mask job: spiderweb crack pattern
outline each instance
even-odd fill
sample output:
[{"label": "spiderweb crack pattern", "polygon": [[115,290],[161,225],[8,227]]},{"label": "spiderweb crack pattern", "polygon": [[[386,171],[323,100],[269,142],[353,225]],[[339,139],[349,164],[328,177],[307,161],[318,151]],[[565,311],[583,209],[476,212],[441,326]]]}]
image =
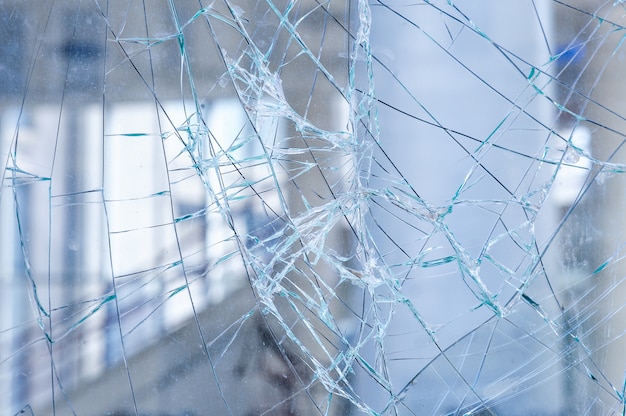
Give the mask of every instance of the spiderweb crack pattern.
[{"label": "spiderweb crack pattern", "polygon": [[625,414],[623,218],[626,125],[621,76],[625,8],[621,1],[555,0],[460,1],[176,0],[59,0],[30,5],[16,0],[0,0],[0,30],[6,43],[0,50],[0,155],[3,165],[0,193],[0,407],[12,414],[438,415]]}]

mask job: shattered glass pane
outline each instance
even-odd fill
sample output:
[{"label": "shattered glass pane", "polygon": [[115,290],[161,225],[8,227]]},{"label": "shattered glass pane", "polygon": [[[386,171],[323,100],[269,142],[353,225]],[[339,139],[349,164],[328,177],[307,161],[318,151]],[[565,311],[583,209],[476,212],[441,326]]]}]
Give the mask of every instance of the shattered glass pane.
[{"label": "shattered glass pane", "polygon": [[573,415],[625,415],[626,267],[623,262],[625,245],[626,95],[623,79],[626,8],[622,1],[560,0],[425,1],[65,0],[34,2],[0,0],[0,284],[0,410],[8,415]]}]

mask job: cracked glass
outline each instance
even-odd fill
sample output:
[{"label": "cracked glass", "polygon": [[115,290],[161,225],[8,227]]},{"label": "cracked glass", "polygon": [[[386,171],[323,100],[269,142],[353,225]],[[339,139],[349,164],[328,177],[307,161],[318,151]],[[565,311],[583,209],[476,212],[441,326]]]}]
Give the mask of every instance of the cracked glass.
[{"label": "cracked glass", "polygon": [[0,0],[0,407],[7,415],[625,415],[626,266],[622,261],[625,244],[626,92],[623,80],[626,9],[622,1],[574,0],[406,1],[350,0],[51,0],[36,2]]}]

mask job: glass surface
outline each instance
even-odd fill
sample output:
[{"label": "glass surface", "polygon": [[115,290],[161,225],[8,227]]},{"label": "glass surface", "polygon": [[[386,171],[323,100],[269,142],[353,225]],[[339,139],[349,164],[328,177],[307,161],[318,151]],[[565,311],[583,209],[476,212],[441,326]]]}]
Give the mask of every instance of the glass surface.
[{"label": "glass surface", "polygon": [[626,413],[626,268],[622,262],[626,245],[626,168],[625,6],[622,1],[560,0],[421,1],[67,0],[33,2],[0,0],[0,413],[11,415],[613,415]]}]

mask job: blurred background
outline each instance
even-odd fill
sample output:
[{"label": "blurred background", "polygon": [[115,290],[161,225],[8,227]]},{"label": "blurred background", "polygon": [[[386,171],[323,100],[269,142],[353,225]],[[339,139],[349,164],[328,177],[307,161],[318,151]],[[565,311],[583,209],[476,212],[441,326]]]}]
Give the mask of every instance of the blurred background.
[{"label": "blurred background", "polygon": [[74,0],[33,3],[0,0],[0,161],[0,408],[3,414],[230,415],[520,415],[623,414],[626,383],[624,264],[625,87],[622,81],[624,5],[620,2],[527,0],[403,2],[332,1]]}]

